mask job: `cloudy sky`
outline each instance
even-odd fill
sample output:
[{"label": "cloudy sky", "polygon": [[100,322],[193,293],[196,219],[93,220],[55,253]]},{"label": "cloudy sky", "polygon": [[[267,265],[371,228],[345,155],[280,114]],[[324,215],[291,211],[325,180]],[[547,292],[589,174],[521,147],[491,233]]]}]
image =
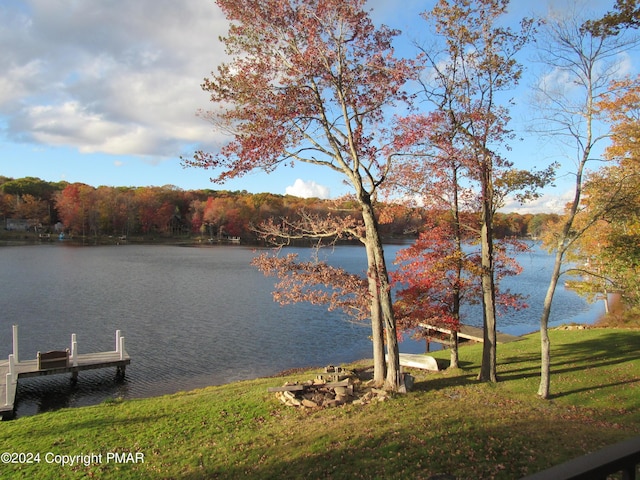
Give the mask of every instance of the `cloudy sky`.
[{"label": "cloudy sky", "polygon": [[[185,189],[210,188],[311,196],[336,197],[349,191],[338,176],[317,167],[297,164],[294,168],[283,168],[270,175],[255,173],[221,186],[210,183],[211,172],[180,166],[180,157],[199,149],[214,151],[224,142],[224,137],[195,113],[208,107],[208,95],[199,88],[201,83],[224,57],[218,37],[227,33],[226,21],[212,0],[2,0],[0,7],[0,175],[16,178],[34,176],[49,181],[83,182],[92,185],[134,186],[173,185]],[[413,38],[419,38],[423,24],[416,14],[433,6],[434,0],[404,0],[400,9],[393,0],[371,0],[374,19],[400,29]],[[524,140],[513,151],[514,159],[543,167],[556,158],[554,152],[527,135],[524,130],[527,114],[526,102],[520,102],[520,110],[514,111],[515,128]],[[557,6],[565,2],[549,0],[517,0],[515,16],[545,12],[549,4]],[[529,208],[544,210],[563,203],[561,197],[566,191],[561,182],[556,190],[550,190],[545,198]],[[605,12],[615,0],[592,0],[585,3],[596,12]]]}]

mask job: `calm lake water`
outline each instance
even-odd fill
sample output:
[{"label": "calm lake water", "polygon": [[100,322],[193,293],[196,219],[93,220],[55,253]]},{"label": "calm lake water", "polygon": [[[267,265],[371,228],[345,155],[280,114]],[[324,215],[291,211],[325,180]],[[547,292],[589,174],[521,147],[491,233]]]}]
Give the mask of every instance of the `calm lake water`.
[{"label": "calm lake water", "polygon": [[[80,247],[54,243],[43,245],[0,248],[0,357],[6,358],[12,350],[12,325],[19,325],[19,354],[22,359],[35,358],[36,352],[70,348],[71,334],[76,332],[80,354],[114,349],[115,331],[120,328],[125,339],[125,346],[132,359],[123,382],[115,382],[115,369],[81,372],[77,385],[71,386],[67,375],[21,379],[18,388],[16,415],[23,416],[62,407],[97,404],[111,398],[138,398],[165,394],[273,374],[289,368],[335,364],[371,357],[370,327],[346,322],[341,314],[328,312],[322,307],[300,304],[283,307],[273,302],[271,294],[275,279],[265,277],[249,264],[255,253],[253,249],[240,246],[187,247],[130,245],[103,247]],[[512,290],[529,295],[529,309],[499,318],[498,330],[518,335],[536,330],[552,262],[550,256],[535,246],[531,252],[518,257],[526,272],[510,282]],[[551,323],[592,322],[604,312],[600,304],[590,305],[574,293],[560,287],[554,305]],[[341,246],[319,253],[322,257],[353,272],[363,272],[366,267],[364,249],[356,246]],[[424,343],[407,340],[400,345],[401,352],[416,353],[424,352]],[[464,323],[481,325],[481,310],[469,309]],[[391,262],[401,245],[387,245],[384,250]],[[310,256],[310,249],[292,249],[304,256]]]}]

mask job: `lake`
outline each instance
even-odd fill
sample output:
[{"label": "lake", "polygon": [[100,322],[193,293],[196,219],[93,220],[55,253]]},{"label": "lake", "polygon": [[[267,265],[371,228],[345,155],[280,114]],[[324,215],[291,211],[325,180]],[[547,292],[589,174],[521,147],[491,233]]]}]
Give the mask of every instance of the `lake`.
[{"label": "lake", "polygon": [[[0,302],[2,309],[0,328],[0,357],[6,358],[12,350],[12,325],[19,325],[19,352],[22,359],[35,358],[37,352],[70,348],[71,334],[76,332],[80,354],[114,349],[115,330],[120,329],[125,339],[125,346],[132,359],[123,382],[115,382],[115,369],[80,372],[78,384],[72,386],[67,375],[20,379],[16,401],[16,416],[23,416],[63,407],[97,404],[111,398],[142,398],[274,374],[290,368],[336,364],[371,357],[370,327],[347,322],[342,315],[317,306],[299,304],[283,307],[273,302],[271,294],[275,280],[262,275],[249,263],[256,254],[254,249],[241,246],[218,246],[196,247],[135,245],[84,247],[53,243],[40,245],[0,248]],[[517,335],[537,330],[542,303],[553,259],[535,245],[531,252],[518,257],[525,271],[516,279],[509,279],[511,289],[528,295],[529,309],[498,318],[498,330]],[[552,314],[552,325],[569,322],[592,323],[604,312],[601,304],[590,305],[573,292],[559,287]],[[321,251],[320,256],[353,272],[363,272],[366,267],[364,249],[357,246],[340,246]],[[400,352],[415,353],[424,352],[424,342],[406,340],[400,344]],[[464,323],[481,326],[481,310],[470,308]],[[387,245],[384,250],[391,262],[401,245]],[[291,248],[303,257],[310,256],[310,249]]]}]

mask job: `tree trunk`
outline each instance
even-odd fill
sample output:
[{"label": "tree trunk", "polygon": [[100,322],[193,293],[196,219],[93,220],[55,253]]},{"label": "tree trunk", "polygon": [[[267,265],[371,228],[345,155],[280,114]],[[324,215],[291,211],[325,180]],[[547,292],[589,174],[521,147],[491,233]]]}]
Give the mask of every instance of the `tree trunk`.
[{"label": "tree trunk", "polygon": [[583,152],[581,161],[576,172],[575,189],[574,197],[570,208],[567,214],[556,248],[555,260],[552,274],[543,307],[540,324],[541,346],[541,376],[538,394],[542,399],[547,399],[550,394],[550,340],[548,334],[548,325],[552,303],[555,292],[561,273],[564,255],[568,248],[568,243],[571,237],[571,230],[579,208],[582,191],[582,181],[584,169],[589,157],[591,149],[591,116],[589,116],[587,121],[588,125],[587,146]]},{"label": "tree trunk", "polygon": [[[461,286],[463,270],[463,266],[462,233],[460,217],[459,189],[458,174],[458,169],[455,163],[452,169],[453,200],[454,232],[454,238],[455,246],[458,257],[456,264],[455,278],[455,282],[453,293],[453,315],[456,321],[456,327],[460,328],[461,290]],[[458,349],[459,345],[458,332],[452,329],[450,345],[450,368],[459,368],[459,354]]]},{"label": "tree trunk", "polygon": [[450,338],[450,364],[449,368],[459,368],[458,340],[458,335],[456,331],[452,331]]},{"label": "tree trunk", "polygon": [[496,373],[497,365],[496,326],[495,305],[492,252],[492,241],[487,236],[487,228],[483,225],[482,232],[482,270],[483,322],[484,326],[483,331],[483,350],[481,370],[478,379],[484,381],[497,382],[497,377]]},{"label": "tree trunk", "polygon": [[380,312],[381,325],[384,330],[387,350],[387,363],[385,388],[394,391],[398,389],[402,381],[399,362],[399,353],[396,324],[392,304],[391,291],[384,253],[377,222],[372,205],[368,196],[362,195],[361,202],[363,218],[366,230],[366,250],[368,258],[368,264],[374,268],[374,277],[369,277],[369,282],[375,281]]},{"label": "tree trunk", "polygon": [[497,382],[497,351],[496,344],[497,334],[496,327],[495,294],[493,259],[493,194],[491,159],[484,159],[482,178],[483,201],[482,209],[481,244],[482,279],[481,277],[483,308],[483,351],[481,368],[478,378],[481,381]]},{"label": "tree trunk", "polygon": [[556,252],[555,260],[551,278],[544,301],[540,324],[541,352],[541,374],[538,394],[542,399],[547,399],[550,394],[550,347],[551,345],[548,333],[548,325],[554,294],[559,280],[563,257],[563,251],[561,245]]},{"label": "tree trunk", "polygon": [[386,365],[384,343],[384,331],[379,298],[377,277],[373,251],[368,241],[365,245],[367,254],[368,270],[367,274],[369,293],[371,297],[371,304],[370,308],[374,367],[374,383],[379,387],[383,386],[386,375]]}]

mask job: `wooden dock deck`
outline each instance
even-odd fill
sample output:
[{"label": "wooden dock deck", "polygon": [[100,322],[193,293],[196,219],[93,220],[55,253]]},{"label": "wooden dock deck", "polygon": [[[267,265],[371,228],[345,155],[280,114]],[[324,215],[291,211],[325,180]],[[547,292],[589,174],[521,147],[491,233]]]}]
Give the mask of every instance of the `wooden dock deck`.
[{"label": "wooden dock deck", "polygon": [[[479,342],[484,342],[484,333],[482,328],[461,324],[458,334],[458,338]],[[497,344],[506,343],[520,340],[520,337],[507,334],[501,332],[497,332]],[[436,326],[422,323],[418,325],[425,330],[431,330],[450,335],[452,330]]]},{"label": "wooden dock deck", "polygon": [[0,361],[0,416],[4,417],[13,415],[16,394],[19,378],[71,373],[72,379],[76,381],[79,371],[115,367],[117,375],[124,376],[126,366],[130,364],[130,357],[124,347],[124,338],[118,329],[116,333],[116,349],[111,351],[83,354],[77,354],[77,343],[75,334],[72,335],[72,342],[68,360],[64,366],[41,367],[37,358],[23,361],[19,361],[17,346],[17,327],[14,325],[14,353],[9,356],[8,360]]}]

